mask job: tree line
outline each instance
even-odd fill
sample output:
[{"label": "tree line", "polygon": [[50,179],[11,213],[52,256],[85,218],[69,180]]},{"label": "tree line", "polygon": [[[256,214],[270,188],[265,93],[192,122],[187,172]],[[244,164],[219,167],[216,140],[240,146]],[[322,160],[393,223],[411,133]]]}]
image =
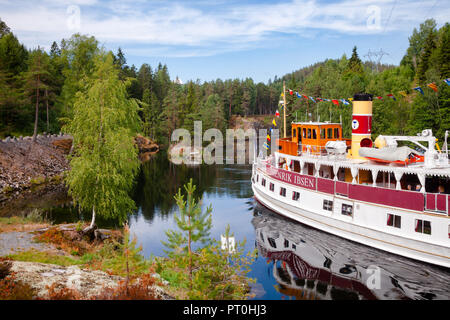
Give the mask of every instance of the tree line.
[{"label": "tree line", "polygon": [[[449,96],[450,90],[442,80],[450,77],[449,50],[450,27],[448,23],[438,29],[435,21],[429,18],[416,29],[409,38],[409,47],[399,66],[375,64],[361,61],[354,46],[351,58],[344,55],[338,59],[329,59],[270,80],[266,83],[256,83],[250,78],[207,81],[202,83],[198,80],[183,84],[177,78],[172,82],[167,65],[151,66],[145,63],[138,68],[127,64],[125,55],[120,48],[113,56],[114,64],[119,70],[119,79],[128,81],[127,95],[140,103],[139,115],[143,122],[142,130],[144,134],[164,144],[168,142],[172,131],[180,127],[193,130],[193,121],[202,120],[204,130],[214,127],[224,130],[231,115],[246,116],[260,114],[272,115],[278,107],[284,80],[288,88],[310,96],[328,98],[348,98],[359,92],[368,92],[380,97],[393,92],[398,99],[374,100],[373,134],[415,134],[425,128],[431,128],[438,137],[442,138],[446,129],[450,128]],[[103,50],[95,37],[77,34],[52,44],[48,53],[39,47],[31,50],[25,48],[5,23],[0,20],[0,137],[35,134],[39,132],[57,133],[72,118],[76,93],[83,89],[83,78],[93,75],[95,58]],[[308,100],[287,95],[288,121],[318,120],[338,122],[343,120],[344,134],[349,135],[351,131],[350,124],[351,106],[336,106],[329,102],[314,103]],[[424,96],[411,88],[425,85],[434,81],[438,86],[438,93],[425,88]],[[407,91],[407,97],[399,96],[398,91]]]}]

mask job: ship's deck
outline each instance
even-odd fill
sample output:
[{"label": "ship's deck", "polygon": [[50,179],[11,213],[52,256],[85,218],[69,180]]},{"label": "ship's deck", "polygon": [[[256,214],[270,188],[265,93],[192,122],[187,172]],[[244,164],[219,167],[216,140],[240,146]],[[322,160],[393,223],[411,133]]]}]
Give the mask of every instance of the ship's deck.
[{"label": "ship's deck", "polygon": [[281,158],[287,158],[291,160],[295,160],[310,163],[320,163],[321,165],[334,166],[342,168],[353,168],[372,171],[411,173],[433,176],[441,176],[450,177],[450,163],[448,159],[446,164],[444,163],[436,164],[434,168],[428,168],[422,163],[417,163],[406,165],[378,163],[373,161],[361,159],[352,159],[345,156],[325,155],[317,155],[305,153],[298,156],[294,156],[282,153],[274,152]]}]

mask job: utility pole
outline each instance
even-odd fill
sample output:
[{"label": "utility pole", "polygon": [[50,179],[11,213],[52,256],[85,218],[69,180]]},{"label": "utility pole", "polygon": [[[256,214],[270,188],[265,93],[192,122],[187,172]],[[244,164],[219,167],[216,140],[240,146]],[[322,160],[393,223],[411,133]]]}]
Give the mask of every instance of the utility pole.
[{"label": "utility pole", "polygon": [[286,94],[285,81],[283,81],[283,96],[284,106],[283,110],[284,116],[284,127],[283,125],[284,133],[284,138],[286,138],[286,106],[287,108],[286,103]]},{"label": "utility pole", "polygon": [[[363,57],[367,57],[372,64],[375,64],[376,70],[378,74],[378,67],[383,56],[386,55],[390,55],[386,52],[384,52],[380,47],[380,50],[378,51],[371,51],[369,48],[369,52]],[[373,57],[376,59],[372,60],[372,58]],[[372,72],[373,70],[373,65],[372,67]],[[375,62],[376,60],[376,64]]]}]

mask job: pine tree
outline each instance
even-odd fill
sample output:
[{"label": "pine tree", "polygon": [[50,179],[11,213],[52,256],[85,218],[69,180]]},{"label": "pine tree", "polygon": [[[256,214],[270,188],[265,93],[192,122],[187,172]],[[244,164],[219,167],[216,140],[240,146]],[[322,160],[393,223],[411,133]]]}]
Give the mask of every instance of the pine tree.
[{"label": "pine tree", "polygon": [[194,196],[196,188],[191,178],[188,184],[185,185],[184,188],[187,194],[187,199],[184,201],[184,195],[181,194],[181,189],[179,189],[178,194],[174,197],[179,208],[180,215],[175,215],[174,218],[180,231],[168,230],[166,234],[168,238],[168,242],[163,242],[165,246],[172,250],[165,252],[172,258],[179,258],[187,260],[189,286],[191,290],[193,286],[193,260],[194,258],[193,245],[198,242],[202,244],[208,243],[209,239],[210,230],[212,226],[212,220],[211,216],[212,208],[210,205],[203,213],[199,203]]},{"label": "pine tree", "polygon": [[92,218],[91,225],[85,232],[91,232],[95,227],[95,217],[97,213],[105,217],[115,218],[122,222],[135,207],[134,201],[129,196],[139,165],[137,148],[134,142],[134,137],[140,129],[140,124],[137,101],[127,98],[126,83],[119,79],[119,72],[113,62],[113,54],[100,54],[94,61],[95,70],[90,78],[85,78],[86,84],[83,91],[77,93],[74,105],[74,118],[66,127],[73,138],[75,156],[70,161],[71,169],[68,174],[66,180],[69,187],[69,193],[77,204],[83,209],[92,209]]},{"label": "pine tree", "polygon": [[7,26],[5,22],[0,19],[0,38],[5,35],[11,32],[9,27]]},{"label": "pine tree", "polygon": [[433,52],[436,47],[435,40],[435,34],[432,32],[430,32],[427,37],[425,41],[423,52],[420,57],[420,59],[417,70],[417,78],[420,84],[426,81],[426,73],[429,68],[430,64],[430,58]]},{"label": "pine tree", "polygon": [[439,50],[438,55],[438,60],[440,75],[442,79],[450,78],[450,24],[446,23],[444,27],[442,27],[442,34],[440,44],[438,50]]},{"label": "pine tree", "polygon": [[357,48],[355,45],[352,51],[352,55],[348,62],[348,71],[354,72],[355,73],[362,74],[363,72],[362,62],[359,57],[357,52]]},{"label": "pine tree", "polygon": [[33,141],[36,141],[38,128],[39,110],[40,99],[41,95],[41,91],[45,91],[48,98],[48,87],[47,83],[50,76],[49,69],[49,58],[45,52],[44,52],[38,47],[30,56],[29,70],[23,75],[25,84],[24,87],[25,94],[31,101],[33,97],[35,101],[35,116],[33,136]]},{"label": "pine tree", "polygon": [[[187,196],[185,201],[180,189],[175,197],[180,213],[174,217],[179,231],[169,230],[165,232],[169,240],[163,243],[168,249],[167,254],[169,259],[158,265],[157,272],[169,276],[172,281],[172,285],[187,289],[187,294],[181,298],[198,299],[244,299],[249,296],[248,283],[255,281],[246,277],[250,270],[249,266],[253,263],[256,251],[252,251],[247,254],[244,254],[245,242],[237,242],[234,248],[227,245],[223,246],[209,236],[212,225],[211,218],[211,205],[202,212],[200,202],[193,197],[196,189],[191,180],[184,186]],[[230,232],[229,225],[225,231],[225,239],[235,236]]]}]

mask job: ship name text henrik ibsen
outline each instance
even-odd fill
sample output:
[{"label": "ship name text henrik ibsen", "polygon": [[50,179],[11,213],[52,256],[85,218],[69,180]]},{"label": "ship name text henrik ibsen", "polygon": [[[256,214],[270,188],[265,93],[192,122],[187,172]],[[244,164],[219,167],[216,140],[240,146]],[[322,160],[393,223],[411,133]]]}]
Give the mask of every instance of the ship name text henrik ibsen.
[{"label": "ship name text henrik ibsen", "polygon": [[373,142],[371,137],[372,119],[372,95],[362,93],[353,96],[352,139],[343,139],[341,123],[319,122],[292,122],[291,127],[291,137],[284,137],[277,140],[277,150],[272,150],[271,155],[255,157],[252,168],[252,187],[255,199],[263,205],[275,212],[310,226],[341,237],[396,254],[433,264],[450,267],[450,168],[447,143],[448,130],[441,151],[431,130],[426,129],[415,136],[378,136]]}]

